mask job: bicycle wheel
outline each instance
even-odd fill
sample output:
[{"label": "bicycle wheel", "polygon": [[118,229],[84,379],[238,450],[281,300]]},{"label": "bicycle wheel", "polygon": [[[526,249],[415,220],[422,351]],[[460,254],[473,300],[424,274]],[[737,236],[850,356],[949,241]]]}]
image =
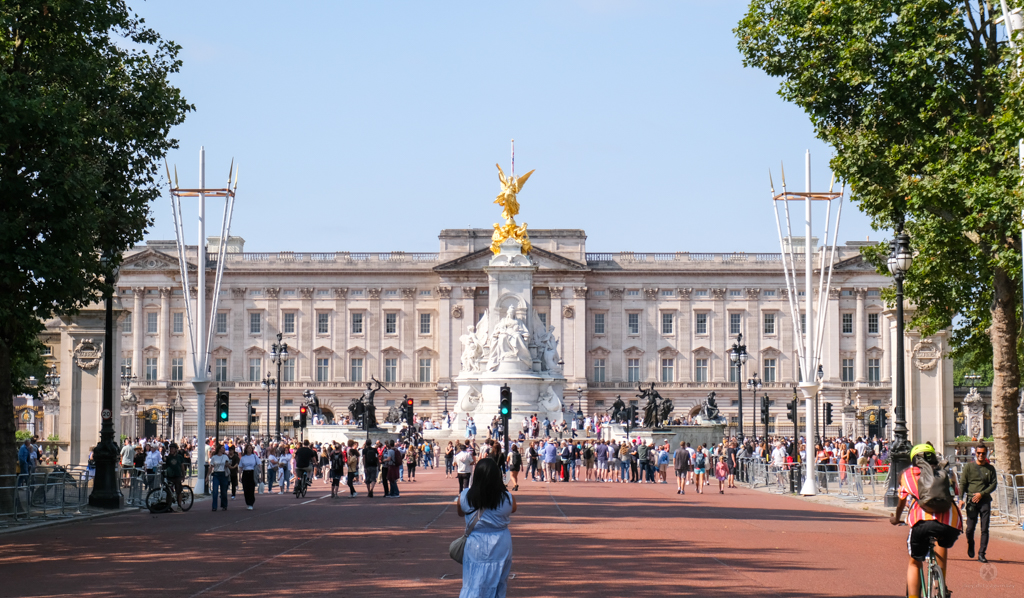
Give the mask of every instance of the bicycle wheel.
[{"label": "bicycle wheel", "polygon": [[153,513],[159,513],[164,512],[168,509],[170,497],[163,487],[156,487],[149,491],[146,497],[145,502],[146,507]]},{"label": "bicycle wheel", "polygon": [[181,508],[183,512],[190,510],[193,504],[194,498],[193,492],[191,486],[183,486],[181,494]]},{"label": "bicycle wheel", "polygon": [[308,484],[304,482],[302,485],[301,490],[300,497],[304,498],[308,489]]},{"label": "bicycle wheel", "polygon": [[947,594],[942,571],[937,562],[933,561],[929,561],[929,585],[927,589],[927,596],[934,598],[946,598]]}]

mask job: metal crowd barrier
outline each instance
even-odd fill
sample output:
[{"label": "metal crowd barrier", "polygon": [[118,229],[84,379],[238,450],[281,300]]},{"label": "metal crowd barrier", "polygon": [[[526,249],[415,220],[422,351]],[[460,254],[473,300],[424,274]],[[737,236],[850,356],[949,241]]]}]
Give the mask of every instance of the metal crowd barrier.
[{"label": "metal crowd barrier", "polygon": [[0,527],[5,527],[56,518],[68,518],[82,513],[82,507],[88,504],[88,499],[92,489],[93,473],[84,467],[41,467],[31,473],[0,476]]}]

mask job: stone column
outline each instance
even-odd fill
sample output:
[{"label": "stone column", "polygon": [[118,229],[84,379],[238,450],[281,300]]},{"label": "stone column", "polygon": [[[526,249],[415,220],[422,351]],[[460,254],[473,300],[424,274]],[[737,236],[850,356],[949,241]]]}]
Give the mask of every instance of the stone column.
[{"label": "stone column", "polygon": [[[708,324],[711,335],[711,348],[720,364],[710,363],[713,375],[711,379],[715,382],[726,382],[728,378],[728,372],[731,365],[728,355],[730,348],[730,339],[728,333],[728,319],[725,304],[726,288],[715,288],[710,290],[714,301],[714,309],[711,315],[711,320]],[[716,327],[720,334],[720,338],[715,338]],[[714,362],[714,358],[710,361]]]},{"label": "stone column", "polygon": [[418,358],[415,345],[419,329],[419,315],[415,306],[415,301],[417,289],[413,288],[403,288],[399,290],[403,298],[401,314],[399,347],[403,353],[400,358],[406,362],[406,367],[400,367],[400,376],[403,381],[410,382],[418,382]]},{"label": "stone column", "polygon": [[333,293],[335,300],[335,314],[331,329],[335,354],[337,359],[341,361],[340,366],[336,363],[334,369],[334,380],[347,381],[350,375],[347,348],[349,314],[347,310],[347,288],[334,288]]},{"label": "stone column", "polygon": [[162,381],[166,381],[170,380],[170,338],[171,334],[170,323],[170,300],[172,289],[168,287],[159,288],[160,296],[159,337],[158,342],[159,356],[158,379]]},{"label": "stone column", "polygon": [[[647,355],[654,356],[653,372],[650,379],[661,382],[660,370],[660,362],[661,356],[658,352],[660,341],[662,335],[661,322],[662,313],[658,303],[659,288],[642,288],[645,300],[644,316],[647,322],[647,332],[642,331],[640,347]],[[616,359],[624,366],[624,361],[621,354]],[[622,380],[626,380],[627,376],[623,370]]]},{"label": "stone column", "polygon": [[298,332],[296,338],[305,357],[306,365],[302,372],[302,376],[308,381],[315,381],[315,362],[316,356],[314,352],[314,321],[316,317],[313,305],[313,296],[315,289],[311,288],[299,288],[302,309],[299,315]]},{"label": "stone column", "polygon": [[[757,373],[759,378],[763,376],[763,356],[761,352],[761,338],[758,318],[760,313],[759,304],[761,293],[760,288],[745,288],[747,302],[746,317],[742,319],[741,328],[749,357],[746,369],[747,379],[752,378],[754,373]],[[754,416],[760,426],[760,402],[755,400],[753,404],[757,406]],[[776,370],[776,379],[778,379],[778,364]],[[753,318],[754,324],[749,324]]]},{"label": "stone column", "polygon": [[[821,341],[826,346],[822,347],[821,360],[827,380],[838,383],[841,379],[841,357],[840,350],[841,328],[841,318],[839,304],[841,293],[840,288],[831,288],[828,295],[827,310],[825,325],[825,333]],[[817,319],[814,324],[817,328]]]},{"label": "stone column", "polygon": [[[221,303],[220,308],[228,309],[228,336],[231,346],[243,350],[246,346],[245,338],[248,334],[247,310],[245,304],[247,290],[244,286],[240,288],[231,288],[231,294],[232,302],[227,305]],[[242,351],[242,380],[248,380],[248,362],[249,356]],[[266,363],[260,363],[263,367],[259,373],[259,381],[269,370]],[[216,326],[216,314],[213,314],[213,325]],[[176,414],[176,426],[179,418]]]},{"label": "stone column", "polygon": [[676,375],[679,382],[691,382],[693,378],[692,355],[693,346],[691,330],[692,316],[691,300],[692,288],[678,288],[676,291],[678,296],[677,341],[676,347],[679,352],[676,358],[678,371]]},{"label": "stone column", "polygon": [[883,355],[881,362],[882,369],[881,374],[881,382],[892,384],[892,363],[894,356],[892,352],[892,336],[894,333],[892,324],[888,315],[888,311],[879,314],[879,328],[881,336]]},{"label": "stone column", "polygon": [[856,351],[855,360],[855,380],[859,383],[867,381],[866,370],[866,329],[865,300],[867,293],[867,288],[856,288],[854,292],[856,299],[855,328]]},{"label": "stone column", "polygon": [[[574,384],[578,384],[586,388],[588,384],[586,356],[586,297],[588,290],[585,286],[573,287],[573,301],[571,317],[572,325],[566,325],[565,330],[571,328],[572,346],[572,355],[571,366],[575,380]],[[563,360],[569,349],[569,343],[563,343],[564,346],[562,350]],[[569,318],[568,312],[563,307],[563,316]]]},{"label": "stone column", "polygon": [[[611,306],[607,325],[610,355],[606,359],[605,380],[609,381],[614,379],[614,371],[611,367],[615,357],[621,357],[624,347],[624,340],[629,335],[626,327],[623,303],[624,288],[609,288],[608,292],[611,297]],[[584,368],[585,373],[593,371],[593,363],[587,363]]]},{"label": "stone column", "polygon": [[434,289],[438,298],[437,327],[439,344],[438,351],[439,356],[437,368],[439,386],[451,386],[452,370],[451,364],[456,355],[461,359],[461,347],[454,344],[459,335],[453,336],[453,326],[451,310],[451,286],[440,285]]},{"label": "stone column", "polygon": [[133,287],[133,337],[132,372],[139,380],[143,380],[145,375],[142,352],[144,347],[145,330],[144,326],[143,309],[143,305],[144,295],[147,290],[143,287]]},{"label": "stone column", "polygon": [[[368,381],[372,375],[383,380],[383,370],[380,353],[382,348],[384,329],[383,322],[384,316],[381,305],[381,299],[382,288],[367,288],[370,301],[370,306],[364,319],[364,328],[366,332],[367,350],[366,361],[364,365],[364,379]],[[386,410],[380,415],[377,420],[381,421],[386,414]]]}]

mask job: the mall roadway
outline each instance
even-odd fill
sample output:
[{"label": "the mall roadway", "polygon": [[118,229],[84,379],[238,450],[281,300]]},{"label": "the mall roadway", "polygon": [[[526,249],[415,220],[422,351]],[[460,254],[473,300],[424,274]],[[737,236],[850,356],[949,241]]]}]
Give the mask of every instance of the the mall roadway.
[{"label": "the mall roadway", "polygon": [[[303,501],[288,495],[259,496],[254,512],[245,510],[241,492],[228,511],[210,512],[210,501],[198,502],[190,513],[159,515],[135,513],[0,536],[0,596],[353,596],[457,596],[462,568],[447,557],[448,544],[462,532],[462,521],[447,504],[455,496],[456,480],[445,480],[442,470],[427,470],[416,483],[403,483],[399,499],[327,498],[320,481]],[[800,499],[741,489],[719,493],[676,495],[674,485],[524,482],[517,494],[520,510],[513,517],[514,562],[509,597],[753,596],[903,596],[906,530],[865,512],[812,504]],[[993,565],[984,572],[980,563],[967,559],[963,539],[953,551],[950,573],[957,598],[1024,595],[1024,545],[994,540],[988,553]]]}]

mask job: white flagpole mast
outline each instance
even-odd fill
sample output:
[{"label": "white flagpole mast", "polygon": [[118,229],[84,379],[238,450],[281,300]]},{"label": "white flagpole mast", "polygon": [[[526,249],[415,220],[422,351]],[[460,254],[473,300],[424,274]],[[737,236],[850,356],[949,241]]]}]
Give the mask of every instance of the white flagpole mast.
[{"label": "white flagpole mast", "polygon": [[805,261],[805,314],[806,322],[801,331],[804,335],[806,346],[804,353],[804,380],[799,386],[804,395],[805,425],[804,429],[805,445],[805,479],[801,491],[801,495],[816,495],[814,449],[812,441],[813,399],[821,386],[816,377],[816,369],[812,363],[815,354],[814,347],[813,279],[813,263],[811,254],[812,224],[811,173],[810,153],[808,149],[805,156],[805,191],[807,195],[805,199],[805,241],[804,245]]},{"label": "white flagpole mast", "polygon": [[197,452],[196,461],[198,474],[196,478],[196,493],[205,494],[206,434],[205,424],[206,412],[206,393],[211,383],[208,377],[208,350],[206,330],[206,260],[205,193],[201,190],[205,189],[205,147],[200,148],[200,169],[198,201],[198,213],[197,274],[196,325],[194,333],[196,337],[196,357],[194,361],[197,367],[192,383],[197,394]]}]

